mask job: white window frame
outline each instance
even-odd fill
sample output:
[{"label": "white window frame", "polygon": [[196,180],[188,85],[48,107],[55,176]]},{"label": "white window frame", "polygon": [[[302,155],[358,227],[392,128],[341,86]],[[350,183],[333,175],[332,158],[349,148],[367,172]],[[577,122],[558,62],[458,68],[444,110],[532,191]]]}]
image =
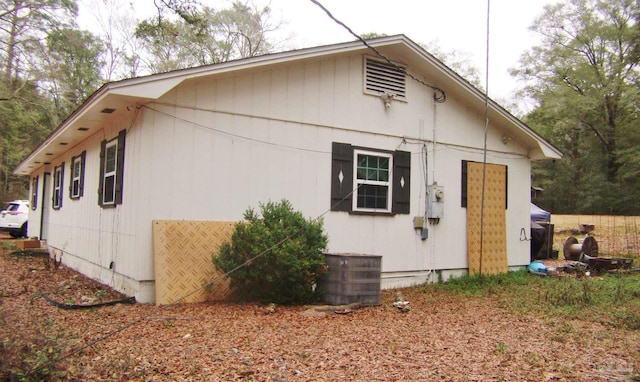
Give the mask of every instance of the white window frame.
[{"label": "white window frame", "polygon": [[[359,212],[388,213],[392,213],[393,177],[393,153],[389,153],[385,152],[354,149],[353,165],[354,167],[353,172],[354,190],[352,201],[352,210]],[[388,160],[388,172],[389,172],[387,181],[378,181],[362,179],[358,179],[358,155],[363,155],[387,158]],[[358,207],[358,201],[360,193],[360,187],[363,185],[371,185],[387,187],[387,198],[386,202],[387,208],[372,208]]]},{"label": "white window frame", "polygon": [[53,198],[52,205],[53,209],[57,209],[61,208],[62,194],[63,190],[62,189],[62,173],[63,165],[54,167],[53,186]]},{"label": "white window frame", "polygon": [[[113,139],[105,144],[104,161],[103,176],[102,199],[103,205],[115,205],[116,201],[117,175],[116,177],[118,165],[117,161],[118,159],[118,139]],[[114,165],[112,171],[107,172],[107,167],[109,160],[108,155],[109,149],[114,147],[113,153],[114,157],[113,159]],[[113,177],[113,186],[111,194],[109,200],[107,197],[107,179]]]},{"label": "white window frame", "polygon": [[[84,170],[82,167],[82,156],[77,156],[72,159],[71,170],[72,171],[71,176],[71,182],[70,197],[77,199],[81,197],[81,181],[82,173]],[[76,175],[76,166],[78,166],[78,170]]]}]

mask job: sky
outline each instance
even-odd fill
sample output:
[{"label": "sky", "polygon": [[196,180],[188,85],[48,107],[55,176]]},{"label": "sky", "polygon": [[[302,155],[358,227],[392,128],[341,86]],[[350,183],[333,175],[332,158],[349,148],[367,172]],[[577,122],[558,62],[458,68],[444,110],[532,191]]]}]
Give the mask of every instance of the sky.
[{"label": "sky", "polygon": [[[554,2],[553,0],[377,0],[317,0],[339,20],[346,24],[357,34],[374,33],[390,35],[403,34],[417,43],[437,44],[443,52],[455,51],[466,56],[481,74],[481,81],[484,87],[487,64],[487,11],[489,3],[489,38],[488,42],[489,94],[493,99],[507,103],[519,84],[509,74],[509,68],[517,67],[520,55],[539,41],[536,35],[528,29],[542,12],[544,5]],[[309,0],[248,0],[259,6],[270,5],[274,19],[283,21],[284,25],[276,36],[280,39],[287,39],[286,47],[294,49],[350,41],[355,39],[347,30],[330,19],[321,8]],[[130,0],[140,16],[154,14],[153,0]],[[231,4],[231,0],[201,0],[202,3],[215,9],[226,8]],[[96,0],[83,0],[80,10],[81,19],[90,24],[86,6],[96,6]]]},{"label": "sky", "polygon": [[[376,33],[389,35],[404,34],[416,43],[430,44],[434,42],[445,52],[454,50],[465,55],[480,72],[482,84],[486,87],[485,78],[487,63],[487,0],[326,0],[318,0],[322,5],[357,34]],[[517,87],[516,80],[509,75],[509,68],[517,66],[521,54],[539,41],[536,35],[528,29],[542,12],[544,6],[552,0],[489,0],[489,95],[495,99],[508,99]],[[296,34],[293,40],[300,47],[354,40],[353,36],[344,28],[331,20],[322,9],[309,0],[270,0],[273,13],[288,21],[286,28]]]}]

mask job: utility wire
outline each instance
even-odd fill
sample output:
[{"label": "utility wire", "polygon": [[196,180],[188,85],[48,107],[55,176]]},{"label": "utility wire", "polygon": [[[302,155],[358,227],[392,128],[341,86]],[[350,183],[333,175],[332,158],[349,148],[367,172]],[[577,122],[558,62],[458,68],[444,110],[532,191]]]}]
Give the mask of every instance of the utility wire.
[{"label": "utility wire", "polygon": [[394,67],[397,71],[406,75],[415,81],[433,90],[434,92],[434,100],[439,103],[444,103],[446,100],[446,93],[438,87],[430,84],[414,76],[396,64],[374,47],[370,45],[367,41],[357,34],[343,22],[339,20],[325,7],[317,0],[309,0],[319,7],[336,23],[344,28],[352,35],[362,42],[366,47],[375,52],[377,56],[385,60],[390,65]]},{"label": "utility wire", "polygon": [[[181,302],[204,289],[207,288],[240,269],[251,264],[255,260],[263,256],[300,233],[301,229],[290,234],[272,246],[225,273],[217,276],[205,284],[189,293],[168,304],[160,306],[151,312],[125,324],[114,330],[76,349],[27,372],[25,376],[31,375],[47,367],[81,352],[120,333],[133,326],[155,315],[165,309]],[[310,0],[324,11],[332,20],[345,28],[351,34],[397,70],[404,73],[415,81],[434,90],[434,102],[442,103],[446,101],[446,93],[438,87],[429,84],[408,73],[368,43],[346,25],[334,17],[329,10],[316,0]],[[148,106],[143,106],[154,111],[189,123],[207,128],[223,134],[271,145],[280,146],[301,150],[299,148],[291,146],[284,146],[237,135],[198,124],[191,121],[184,120]],[[360,186],[360,184],[347,195],[335,204],[318,216],[313,220],[318,220],[322,218],[338,204],[351,197]],[[488,13],[487,15],[487,69],[488,67]],[[486,165],[486,127],[485,129],[485,167]],[[483,202],[484,200],[484,178],[483,180]],[[488,88],[488,69],[487,71],[487,90]],[[404,138],[400,145],[405,143]],[[302,150],[305,151],[316,151],[314,150]],[[485,108],[485,119],[487,120]],[[482,247],[482,236],[481,238],[481,249]]]},{"label": "utility wire", "polygon": [[[169,113],[159,110],[148,105],[141,105],[140,108],[144,108],[197,127],[205,129],[228,136],[271,146],[300,151],[322,154],[331,154],[328,151],[318,150],[266,141],[218,129],[214,127],[179,117]],[[444,148],[436,148],[435,136],[433,142],[426,139],[395,135],[387,135],[388,137],[401,139],[401,144],[417,144],[421,145],[425,142],[430,142],[434,143],[434,151],[442,151],[446,148],[462,152],[471,153],[483,152],[482,148],[478,148],[450,143],[442,142],[437,142],[437,146],[441,146]],[[513,152],[508,152],[493,150],[488,150],[495,154],[488,156],[492,158],[519,158],[526,159],[526,155]],[[198,110],[213,113],[219,112],[226,113],[226,112],[208,109],[196,108],[193,110]],[[154,104],[179,108],[184,106],[172,104],[173,105],[154,102]],[[260,116],[241,115],[248,118],[265,118]],[[299,124],[304,123],[299,121],[282,121],[286,123],[294,123]]]},{"label": "utility wire", "polygon": [[[83,351],[118,334],[135,325],[157,314],[167,308],[178,304],[195,294],[211,286],[242,268],[249,265],[257,259],[265,255],[302,232],[302,227],[263,251],[223,274],[219,275],[200,287],[186,294],[174,301],[168,304],[159,306],[153,311],[125,324],[110,332],[92,341],[53,360],[47,362],[34,368],[26,373],[24,377],[29,377],[35,373]],[[339,204],[351,197],[359,188],[360,184],[352,190],[352,191],[315,218],[313,221],[317,221],[321,219]]]},{"label": "utility wire", "polygon": [[166,116],[182,122],[213,131],[214,132],[232,137],[262,144],[294,150],[306,152],[310,152],[324,154],[330,154],[330,152],[323,151],[319,150],[308,149],[300,147],[271,142],[237,134],[232,133],[199,123],[185,119],[169,113],[154,108],[147,105],[143,105],[143,107],[152,111]]},{"label": "utility wire", "polygon": [[489,107],[488,109],[489,74],[489,38],[490,16],[490,0],[487,0],[486,36],[486,63],[485,86],[486,86],[485,93],[485,100],[484,117],[485,121],[484,134],[483,161],[483,176],[482,180],[481,203],[480,230],[480,245],[479,268],[479,273],[482,277],[483,256],[484,246],[484,229],[485,207],[485,192],[486,184],[487,162],[487,151],[488,129],[489,122],[488,113]]}]

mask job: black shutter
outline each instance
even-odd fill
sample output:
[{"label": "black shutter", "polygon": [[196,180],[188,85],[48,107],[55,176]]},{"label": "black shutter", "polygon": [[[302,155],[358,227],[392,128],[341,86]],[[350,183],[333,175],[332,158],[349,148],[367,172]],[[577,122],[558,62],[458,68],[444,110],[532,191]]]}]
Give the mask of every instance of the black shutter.
[{"label": "black shutter", "polygon": [[463,159],[462,163],[461,182],[461,207],[466,208],[467,206],[467,161]]},{"label": "black shutter", "polygon": [[99,182],[98,193],[98,203],[101,207],[104,203],[103,202],[104,189],[103,191],[104,185],[104,170],[106,150],[106,145],[107,141],[103,140],[101,143],[100,156]]},{"label": "black shutter", "polygon": [[392,212],[395,214],[410,214],[410,191],[411,157],[411,153],[404,151],[395,151],[393,154],[393,179]]},{"label": "black shutter", "polygon": [[84,181],[85,167],[86,151],[83,151],[80,156],[81,170],[79,184],[79,197],[82,197],[83,195]]},{"label": "black shutter", "polygon": [[72,157],[70,163],[70,170],[69,174],[70,176],[70,180],[68,188],[69,194],[69,198],[72,199],[74,198],[73,193],[73,182],[74,170],[73,168],[75,160],[78,157]]},{"label": "black shutter", "polygon": [[63,201],[64,179],[64,175],[65,163],[63,162],[60,166],[60,172],[61,170],[60,177],[60,191],[59,195],[58,208],[62,208]]},{"label": "black shutter", "polygon": [[38,191],[38,184],[39,176],[37,176],[33,179],[32,184],[32,195],[31,206],[32,210],[36,210],[37,209]]},{"label": "black shutter", "polygon": [[118,135],[117,148],[116,178],[115,193],[115,204],[122,204],[123,200],[123,189],[124,167],[125,142],[126,134],[126,130],[121,130]]},{"label": "black shutter", "polygon": [[51,205],[54,210],[57,209],[56,202],[56,182],[57,170],[57,166],[54,166],[53,172],[52,183]]},{"label": "black shutter", "polygon": [[353,175],[353,148],[350,144],[334,142],[332,144],[332,159],[331,182],[331,211],[352,211],[352,197],[354,188]]}]

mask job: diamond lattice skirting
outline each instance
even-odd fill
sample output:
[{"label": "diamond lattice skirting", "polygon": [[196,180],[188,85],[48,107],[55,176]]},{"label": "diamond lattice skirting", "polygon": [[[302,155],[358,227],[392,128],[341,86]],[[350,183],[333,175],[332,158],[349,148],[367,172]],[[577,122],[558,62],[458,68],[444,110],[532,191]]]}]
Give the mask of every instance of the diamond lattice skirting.
[{"label": "diamond lattice skirting", "polygon": [[229,240],[236,223],[226,222],[194,221],[175,221],[157,220],[152,222],[153,228],[153,237],[155,280],[156,305],[173,303],[188,295],[182,302],[199,302],[213,300],[222,300],[230,294],[228,280],[220,280],[209,288],[201,289],[204,285],[219,275],[213,266],[211,258],[213,254],[217,253],[222,243]]}]

